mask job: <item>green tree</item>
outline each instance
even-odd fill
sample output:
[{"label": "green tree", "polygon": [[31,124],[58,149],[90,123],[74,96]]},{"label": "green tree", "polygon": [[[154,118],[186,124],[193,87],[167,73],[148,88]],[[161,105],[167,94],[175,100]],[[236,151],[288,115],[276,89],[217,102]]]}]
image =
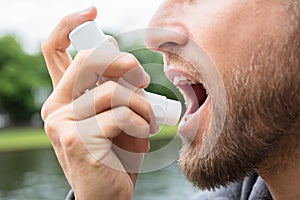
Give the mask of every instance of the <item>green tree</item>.
[{"label": "green tree", "polygon": [[14,36],[8,35],[0,38],[0,111],[4,112],[9,114],[11,120],[15,125],[27,123],[29,122],[33,114],[39,111],[40,107],[40,102],[37,102],[38,91],[44,88],[50,88],[50,82],[43,58],[42,57],[41,53],[34,55],[30,55],[24,52],[20,44]]}]

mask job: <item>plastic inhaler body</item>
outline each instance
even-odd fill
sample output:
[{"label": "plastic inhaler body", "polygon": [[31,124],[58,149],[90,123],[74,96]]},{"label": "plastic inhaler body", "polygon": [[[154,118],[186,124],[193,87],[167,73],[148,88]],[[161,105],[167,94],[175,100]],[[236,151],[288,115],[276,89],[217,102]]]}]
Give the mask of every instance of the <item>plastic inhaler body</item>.
[{"label": "plastic inhaler body", "polygon": [[[164,96],[159,95],[147,92],[143,90],[140,94],[149,101],[154,112],[155,116],[159,124],[165,124],[175,126],[178,122],[180,118],[182,110],[181,102],[168,99]],[[77,51],[98,47],[102,44],[107,41],[105,35],[98,25],[93,21],[89,21],[82,24],[76,28],[70,33],[69,37],[73,45]],[[124,80],[125,79],[120,79],[119,83],[126,87],[130,88],[129,83]],[[117,48],[114,49],[118,52]]]}]

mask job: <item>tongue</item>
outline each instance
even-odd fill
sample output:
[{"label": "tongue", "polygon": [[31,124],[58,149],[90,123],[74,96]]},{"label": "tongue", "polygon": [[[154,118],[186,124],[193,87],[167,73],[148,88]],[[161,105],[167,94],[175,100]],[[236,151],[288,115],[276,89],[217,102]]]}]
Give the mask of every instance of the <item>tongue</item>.
[{"label": "tongue", "polygon": [[191,85],[193,89],[198,100],[198,106],[201,107],[201,106],[205,101],[207,97],[206,92],[202,84],[194,84],[192,85]]}]

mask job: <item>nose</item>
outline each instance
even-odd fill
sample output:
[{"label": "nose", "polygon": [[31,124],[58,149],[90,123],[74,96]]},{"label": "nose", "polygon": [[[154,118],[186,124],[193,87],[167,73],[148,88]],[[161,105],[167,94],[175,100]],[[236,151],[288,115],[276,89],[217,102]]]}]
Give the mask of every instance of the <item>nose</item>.
[{"label": "nose", "polygon": [[148,48],[153,50],[156,51],[164,52],[176,47],[177,46],[184,46],[188,41],[188,37],[183,29],[179,27],[173,26],[161,26],[159,27],[149,27],[147,30],[145,39],[145,43]]},{"label": "nose", "polygon": [[152,18],[148,26],[145,37],[145,43],[148,48],[156,51],[163,52],[170,50],[170,48],[174,48],[186,45],[189,40],[188,37],[188,31],[184,24],[181,20],[179,16],[176,16],[177,11],[168,5],[162,5],[157,11]]}]

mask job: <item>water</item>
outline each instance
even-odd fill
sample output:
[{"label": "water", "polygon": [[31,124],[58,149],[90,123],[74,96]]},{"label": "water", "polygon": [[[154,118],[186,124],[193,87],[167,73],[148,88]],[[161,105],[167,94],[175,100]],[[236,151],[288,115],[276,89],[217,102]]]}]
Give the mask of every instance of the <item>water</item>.
[{"label": "water", "polygon": [[[64,199],[67,193],[70,188],[65,178],[54,154],[53,150],[49,149],[39,150],[19,152],[0,153],[0,200],[40,200],[44,199],[51,200],[55,200]],[[138,180],[136,190],[134,196],[134,200],[161,200],[166,199],[177,200],[188,199],[186,198],[195,192],[191,185],[186,181],[181,171],[175,161],[173,164],[160,170],[148,173],[141,174]]]},{"label": "water", "polygon": [[175,163],[165,168],[151,173],[141,174],[137,183],[136,190],[134,196],[134,200],[184,200],[196,192],[192,187],[185,179],[181,171],[176,163]]},{"label": "water", "polygon": [[30,200],[41,199],[54,200],[63,199],[69,187],[67,182],[58,164],[55,156],[52,150],[48,149],[43,150],[19,152],[0,153],[0,199],[7,200],[27,199]]}]

